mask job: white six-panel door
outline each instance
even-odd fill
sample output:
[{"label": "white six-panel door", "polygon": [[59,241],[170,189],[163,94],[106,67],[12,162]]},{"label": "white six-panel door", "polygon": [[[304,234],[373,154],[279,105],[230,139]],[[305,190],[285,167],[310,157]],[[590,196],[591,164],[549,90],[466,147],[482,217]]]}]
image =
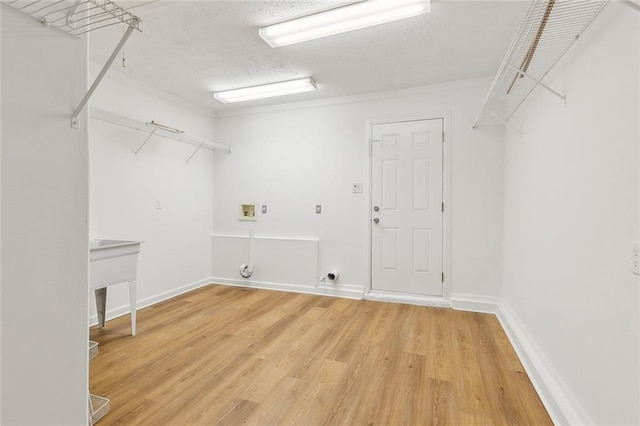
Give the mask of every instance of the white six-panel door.
[{"label": "white six-panel door", "polygon": [[443,242],[443,119],[434,119],[375,124],[371,127],[372,216],[372,290],[428,296],[442,296]]}]

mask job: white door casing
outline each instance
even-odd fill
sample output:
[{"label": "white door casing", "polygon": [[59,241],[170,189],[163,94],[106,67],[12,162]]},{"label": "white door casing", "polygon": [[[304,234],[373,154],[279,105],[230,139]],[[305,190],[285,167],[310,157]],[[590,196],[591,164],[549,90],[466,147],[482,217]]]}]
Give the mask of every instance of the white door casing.
[{"label": "white door casing", "polygon": [[371,253],[372,257],[371,272],[371,290],[426,296],[443,297],[443,119],[425,119],[376,124],[371,125]]}]

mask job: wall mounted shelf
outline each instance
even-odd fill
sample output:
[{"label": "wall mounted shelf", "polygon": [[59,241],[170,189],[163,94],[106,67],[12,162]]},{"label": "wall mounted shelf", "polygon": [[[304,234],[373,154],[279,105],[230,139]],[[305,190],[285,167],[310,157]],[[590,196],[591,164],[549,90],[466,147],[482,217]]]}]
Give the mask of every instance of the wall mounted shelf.
[{"label": "wall mounted shelf", "polygon": [[92,107],[90,111],[91,118],[128,128],[147,134],[146,138],[138,147],[134,153],[139,153],[146,144],[154,135],[159,136],[196,147],[195,151],[184,162],[188,163],[199,150],[203,149],[225,151],[231,154],[231,150],[228,146],[197,137],[187,135],[181,130],[158,123],[154,121],[144,122],[133,119]]},{"label": "wall mounted shelf", "polygon": [[74,36],[79,36],[103,28],[119,24],[124,24],[135,29],[139,30],[140,19],[121,6],[110,0],[10,0],[5,3],[18,10],[31,16],[39,21],[45,26],[60,30]]},{"label": "wall mounted shelf", "polygon": [[78,117],[99,85],[117,56],[128,40],[134,30],[140,31],[140,25],[141,19],[111,0],[10,0],[5,3],[11,7],[31,16],[47,27],[59,30],[76,37],[104,28],[115,25],[124,24],[127,28],[124,34],[114,50],[107,60],[94,82],[71,115],[71,127],[79,128]]},{"label": "wall mounted shelf", "polygon": [[543,80],[579,38],[607,4],[607,0],[576,1],[570,0],[533,0],[503,60],[487,94],[473,127],[488,124],[504,124],[520,134],[520,130],[512,122],[513,117],[537,87],[542,87],[565,103],[565,94],[547,85]]}]

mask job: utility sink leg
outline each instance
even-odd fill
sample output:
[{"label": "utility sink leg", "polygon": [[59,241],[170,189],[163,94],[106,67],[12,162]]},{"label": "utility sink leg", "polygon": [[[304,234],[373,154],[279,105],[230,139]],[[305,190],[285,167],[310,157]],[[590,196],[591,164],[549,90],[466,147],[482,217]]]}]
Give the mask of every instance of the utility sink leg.
[{"label": "utility sink leg", "polygon": [[107,289],[105,286],[104,288],[96,289],[95,294],[97,312],[98,320],[98,324],[100,328],[104,328],[105,324],[106,303],[107,295]]},{"label": "utility sink leg", "polygon": [[130,281],[129,284],[130,304],[131,326],[131,332],[132,336],[136,336],[136,328],[137,298],[137,285],[136,281]]}]

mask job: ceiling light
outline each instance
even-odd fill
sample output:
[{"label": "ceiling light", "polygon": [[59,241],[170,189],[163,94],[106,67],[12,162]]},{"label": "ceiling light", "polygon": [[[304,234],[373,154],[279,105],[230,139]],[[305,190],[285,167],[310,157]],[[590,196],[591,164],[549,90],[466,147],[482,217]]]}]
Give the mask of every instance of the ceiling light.
[{"label": "ceiling light", "polygon": [[430,12],[430,0],[370,0],[359,2],[267,26],[261,27],[258,34],[272,47],[278,47],[346,32],[415,16]]},{"label": "ceiling light", "polygon": [[214,92],[214,97],[218,100],[224,103],[231,103],[279,96],[307,92],[317,90],[316,82],[310,77],[306,78],[267,84],[223,91]]}]

